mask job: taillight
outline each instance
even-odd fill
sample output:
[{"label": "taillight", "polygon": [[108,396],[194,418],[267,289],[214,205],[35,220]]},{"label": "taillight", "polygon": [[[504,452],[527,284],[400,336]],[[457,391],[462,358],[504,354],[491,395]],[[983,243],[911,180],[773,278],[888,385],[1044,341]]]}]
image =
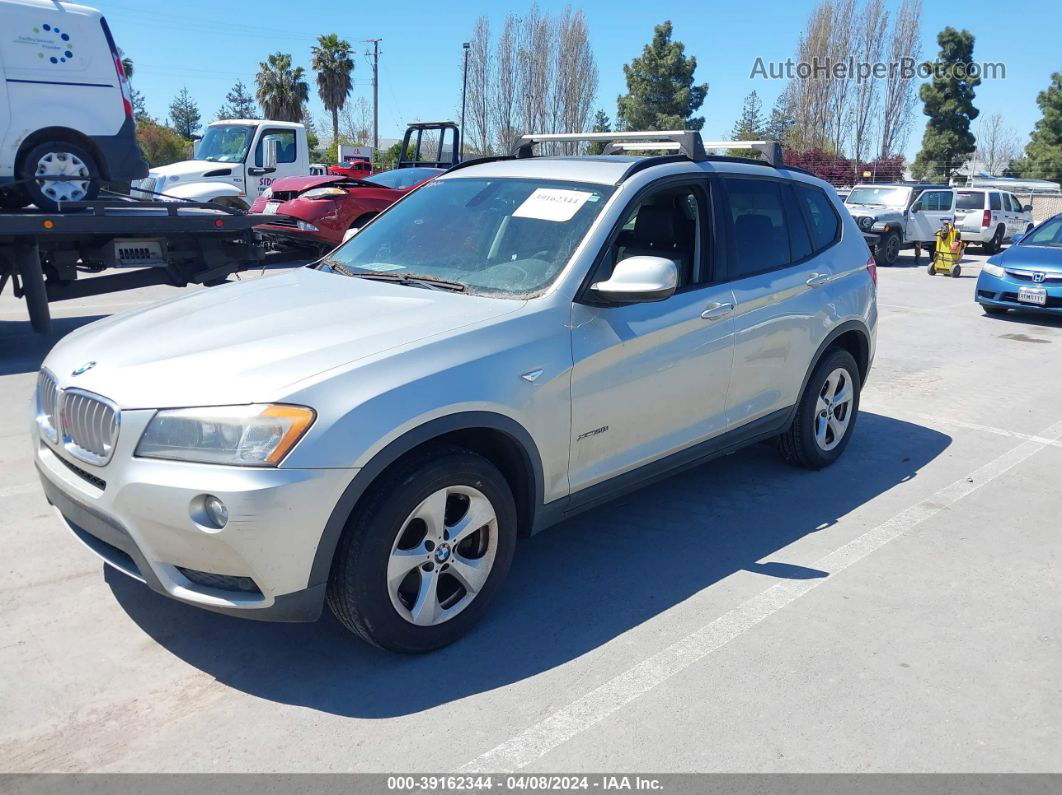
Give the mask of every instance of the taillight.
[{"label": "taillight", "polygon": [[105,18],[101,17],[100,22],[112,56],[112,60],[115,66],[125,114],[127,118],[133,118],[134,114],[128,80],[121,62],[121,57]]},{"label": "taillight", "polygon": [[986,228],[990,226],[991,222],[991,214],[990,210],[985,209],[983,213],[982,224],[981,222],[982,227]]},{"label": "taillight", "polygon": [[866,262],[866,266],[873,283],[877,286],[878,278],[876,261],[873,255],[869,255]]}]

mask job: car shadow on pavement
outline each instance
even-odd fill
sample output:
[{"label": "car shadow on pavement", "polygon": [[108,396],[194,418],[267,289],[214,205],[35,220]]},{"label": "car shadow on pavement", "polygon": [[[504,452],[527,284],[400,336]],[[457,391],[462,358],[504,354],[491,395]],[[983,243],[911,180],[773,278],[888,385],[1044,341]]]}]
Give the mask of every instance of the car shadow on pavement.
[{"label": "car shadow on pavement", "polygon": [[1043,331],[1053,334],[1054,331],[1062,330],[1062,316],[1047,314],[1033,310],[1012,309],[1004,314],[998,315],[983,315],[985,320],[995,323],[1008,323],[1024,327],[1027,329]]},{"label": "car shadow on pavement", "polygon": [[22,321],[0,321],[0,376],[22,373],[34,372],[38,369],[50,350],[62,337],[79,328],[107,316],[105,315],[89,315],[72,317],[52,318],[52,331],[48,334],[39,334],[33,331],[28,320]]},{"label": "car shadow on pavement", "polygon": [[[147,634],[173,654],[229,686],[261,698],[344,716],[382,718],[411,714],[529,678],[582,656],[734,573],[744,570],[762,575],[764,589],[777,579],[828,578],[831,573],[771,559],[778,550],[811,533],[826,532],[842,517],[916,474],[950,445],[951,438],[932,429],[865,411],[844,458],[827,470],[809,472],[784,465],[768,445],[755,446],[628,495],[521,542],[507,585],[483,622],[468,637],[438,652],[419,656],[396,655],[370,647],[345,631],[329,613],[313,624],[268,624],[213,614],[169,600],[107,566],[106,580],[122,608]],[[721,614],[738,605],[719,602],[714,608]]]}]

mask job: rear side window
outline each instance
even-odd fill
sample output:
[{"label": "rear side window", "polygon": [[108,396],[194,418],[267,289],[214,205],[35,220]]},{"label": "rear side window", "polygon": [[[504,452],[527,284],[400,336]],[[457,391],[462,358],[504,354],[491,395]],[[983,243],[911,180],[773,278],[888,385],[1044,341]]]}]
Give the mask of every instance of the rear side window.
[{"label": "rear side window", "polygon": [[734,246],[735,279],[785,266],[791,261],[785,211],[782,198],[781,185],[776,181],[736,178],[725,178],[725,183],[729,197],[731,229],[729,233]]},{"label": "rear side window", "polygon": [[782,192],[787,220],[792,261],[799,261],[810,256],[814,250],[813,244],[799,207],[792,186],[786,186]]},{"label": "rear side window", "polygon": [[984,205],[984,193],[973,191],[961,191],[956,194],[956,209],[963,210],[975,210],[982,209]]},{"label": "rear side window", "polygon": [[831,245],[838,239],[840,230],[840,221],[831,201],[822,190],[813,186],[795,185],[796,192],[807,212],[811,225],[811,235],[815,251],[820,251]]},{"label": "rear side window", "polygon": [[989,193],[990,205],[990,210],[1000,210],[1001,206],[1000,195],[997,193]]}]

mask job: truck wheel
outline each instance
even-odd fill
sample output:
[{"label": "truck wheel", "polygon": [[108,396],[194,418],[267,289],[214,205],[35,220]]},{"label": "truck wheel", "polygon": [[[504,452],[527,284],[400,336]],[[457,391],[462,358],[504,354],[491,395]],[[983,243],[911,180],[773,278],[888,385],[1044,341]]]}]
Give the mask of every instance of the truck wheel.
[{"label": "truck wheel", "polygon": [[498,469],[483,457],[462,447],[435,447],[400,463],[382,476],[359,503],[338,545],[326,593],[331,609],[341,623],[367,641],[388,650],[408,653],[425,652],[447,645],[467,633],[487,610],[508,572],[515,548],[517,515],[509,485]]},{"label": "truck wheel", "polygon": [[49,334],[51,330],[51,319],[43,271],[40,260],[37,244],[18,242],[14,251],[21,289],[27,307],[32,329],[41,334]]},{"label": "truck wheel", "polygon": [[854,431],[859,407],[861,384],[858,366],[850,353],[842,348],[833,348],[826,353],[814,369],[799,403],[790,429],[779,437],[777,447],[783,459],[793,465],[811,469],[821,469],[833,463],[844,451]]},{"label": "truck wheel", "polygon": [[997,253],[1001,250],[1004,236],[1004,228],[1001,224],[997,229],[991,240],[986,243],[982,244],[982,252],[989,255]]},{"label": "truck wheel", "polygon": [[[23,160],[20,171],[21,178],[31,181],[23,183],[31,201],[41,210],[58,211],[61,202],[88,201],[97,197],[100,185],[100,171],[94,157],[83,148],[67,141],[50,141],[35,146]],[[38,180],[33,177],[69,177],[61,180]]]},{"label": "truck wheel", "polygon": [[898,259],[900,250],[900,238],[898,233],[894,231],[886,234],[875,247],[875,257],[876,261],[879,266],[894,266]]}]

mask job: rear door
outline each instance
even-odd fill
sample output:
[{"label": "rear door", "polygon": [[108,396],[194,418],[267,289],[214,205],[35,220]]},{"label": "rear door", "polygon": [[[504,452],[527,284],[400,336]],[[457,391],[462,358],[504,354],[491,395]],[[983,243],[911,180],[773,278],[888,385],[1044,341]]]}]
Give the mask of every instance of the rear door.
[{"label": "rear door", "polygon": [[620,305],[595,305],[589,297],[572,304],[572,429],[569,476],[573,493],[711,438],[725,430],[727,393],[733,357],[733,293],[720,272],[724,260],[717,255],[720,242],[710,221],[712,205],[718,200],[705,175],[659,183],[635,198],[625,210],[590,278],[590,283],[609,278],[615,263],[631,256],[662,256],[677,262],[680,273],[679,290],[665,301]]},{"label": "rear door", "polygon": [[724,179],[728,208],[725,217],[731,242],[731,284],[735,298],[735,335],[734,364],[726,415],[730,428],[742,426],[789,408],[797,402],[799,389],[828,321],[826,314],[829,303],[822,290],[829,282],[836,247],[832,245],[840,236],[840,221],[828,198],[815,203],[822,214],[822,250],[816,255],[803,210],[790,182],[781,179],[728,176]]}]

